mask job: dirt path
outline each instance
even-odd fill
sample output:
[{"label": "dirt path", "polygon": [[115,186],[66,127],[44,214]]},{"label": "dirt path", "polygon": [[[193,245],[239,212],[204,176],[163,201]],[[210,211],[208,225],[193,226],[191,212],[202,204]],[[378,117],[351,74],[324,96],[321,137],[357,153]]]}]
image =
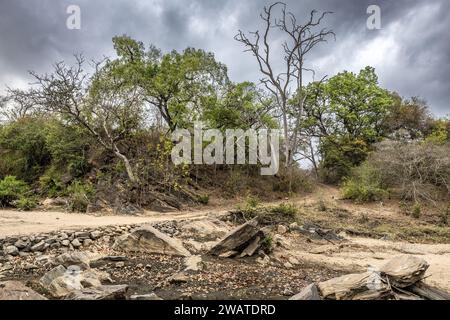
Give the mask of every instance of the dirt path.
[{"label": "dirt path", "polygon": [[27,235],[39,233],[44,233],[61,230],[72,230],[84,228],[114,225],[149,223],[172,220],[197,219],[218,214],[226,210],[211,210],[206,210],[175,212],[162,213],[146,211],[143,215],[135,216],[119,216],[115,215],[97,216],[81,214],[58,212],[24,212],[5,210],[0,210],[0,238],[8,236]]}]

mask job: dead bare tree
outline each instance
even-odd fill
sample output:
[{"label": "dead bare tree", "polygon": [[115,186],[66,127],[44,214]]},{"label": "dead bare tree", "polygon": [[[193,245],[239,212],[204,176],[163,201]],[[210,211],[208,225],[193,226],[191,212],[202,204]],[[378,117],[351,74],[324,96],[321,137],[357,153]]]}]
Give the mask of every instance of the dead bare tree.
[{"label": "dead bare tree", "polygon": [[77,124],[85,128],[98,142],[106,150],[111,152],[123,162],[129,179],[133,183],[138,181],[128,158],[120,149],[120,143],[131,131],[136,129],[139,121],[140,109],[142,105],[138,90],[124,86],[121,80],[107,71],[108,63],[104,61],[95,64],[96,71],[92,77],[83,69],[85,59],[77,54],[75,66],[69,66],[62,62],[55,63],[52,74],[44,74],[30,73],[36,81],[31,88],[25,91],[19,90],[10,90],[10,99],[24,99],[43,111],[60,116],[63,120]]},{"label": "dead bare tree", "polygon": [[[274,96],[282,114],[282,122],[285,144],[285,165],[290,166],[293,162],[294,154],[298,147],[300,126],[305,98],[302,88],[304,84],[304,72],[313,70],[305,67],[306,56],[317,45],[322,42],[326,42],[329,36],[336,36],[332,30],[324,29],[316,30],[326,15],[332,12],[324,12],[319,15],[313,9],[308,20],[302,24],[298,23],[294,14],[286,11],[286,3],[276,2],[265,8],[260,16],[266,27],[261,31],[250,32],[251,40],[241,29],[234,38],[245,45],[247,52],[251,52],[256,58],[260,71],[263,76],[260,81],[270,93]],[[280,30],[285,37],[282,47],[283,56],[279,58],[285,62],[280,73],[276,71],[276,65],[272,60],[271,53],[273,48],[269,38],[273,28]],[[297,105],[291,107],[288,102],[294,92],[298,97]],[[273,18],[275,7],[281,7],[281,16],[278,20]]]}]

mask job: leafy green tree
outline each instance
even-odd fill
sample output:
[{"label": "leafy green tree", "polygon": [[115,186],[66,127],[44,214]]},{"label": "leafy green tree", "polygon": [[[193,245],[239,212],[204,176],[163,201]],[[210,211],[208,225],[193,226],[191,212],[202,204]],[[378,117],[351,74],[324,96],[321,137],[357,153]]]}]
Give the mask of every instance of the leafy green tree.
[{"label": "leafy green tree", "polygon": [[116,73],[131,83],[136,84],[143,90],[144,101],[157,108],[161,116],[172,131],[181,126],[186,126],[190,121],[201,116],[201,101],[208,96],[214,96],[218,90],[228,82],[226,66],[215,60],[214,55],[199,49],[189,48],[180,53],[176,51],[164,54],[152,45],[146,51],[143,44],[126,36],[113,37],[113,42],[119,58],[111,62],[115,67]]},{"label": "leafy green tree", "polygon": [[305,104],[305,117],[302,130],[306,133],[318,139],[322,161],[321,166],[325,173],[327,179],[336,182],[349,173],[350,168],[364,161],[373,144],[383,138],[383,121],[388,113],[389,107],[392,103],[392,99],[390,93],[378,85],[378,79],[373,67],[367,67],[357,74],[345,71],[334,76],[327,81],[310,83],[304,90],[308,92]]}]

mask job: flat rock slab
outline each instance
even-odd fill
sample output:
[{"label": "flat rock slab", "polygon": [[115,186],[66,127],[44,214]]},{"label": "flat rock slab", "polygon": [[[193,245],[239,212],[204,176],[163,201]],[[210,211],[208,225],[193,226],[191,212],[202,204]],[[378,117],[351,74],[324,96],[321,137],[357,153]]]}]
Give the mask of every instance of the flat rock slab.
[{"label": "flat rock slab", "polygon": [[0,300],[47,300],[47,299],[22,283],[18,281],[6,281],[4,282],[0,282]]},{"label": "flat rock slab", "polygon": [[235,251],[240,247],[244,245],[257,235],[260,230],[258,227],[258,221],[255,219],[253,219],[244,224],[243,224],[232,231],[221,240],[217,244],[213,246],[209,252],[209,254],[214,255],[220,256],[220,255],[231,251]]},{"label": "flat rock slab", "polygon": [[424,259],[420,258],[410,255],[403,255],[392,258],[387,263],[380,267],[380,272],[388,276],[391,283],[393,285],[401,288],[409,286],[421,280],[429,266],[429,265]]},{"label": "flat rock slab", "polygon": [[387,292],[389,291],[389,286],[383,282],[379,274],[375,272],[367,272],[363,273],[353,274],[346,275],[321,282],[317,285],[321,294],[324,299],[345,300],[372,300],[380,298]]},{"label": "flat rock slab", "polygon": [[153,253],[180,256],[191,256],[190,252],[185,248],[180,240],[172,238],[149,225],[146,225],[135,230],[131,233],[118,237],[113,247],[115,249],[127,252],[134,252]]}]

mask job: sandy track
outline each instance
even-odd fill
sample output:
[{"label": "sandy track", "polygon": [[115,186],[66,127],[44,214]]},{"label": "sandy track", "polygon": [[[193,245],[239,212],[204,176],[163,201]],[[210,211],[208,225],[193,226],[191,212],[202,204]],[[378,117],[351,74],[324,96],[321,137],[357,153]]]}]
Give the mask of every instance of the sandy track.
[{"label": "sandy track", "polygon": [[[0,238],[8,236],[25,235],[63,230],[73,230],[85,228],[113,225],[118,225],[148,223],[173,220],[197,219],[211,215],[213,215],[211,210],[190,211],[162,213],[146,211],[144,214],[137,216],[122,216],[113,215],[103,216],[58,212],[23,212],[7,210],[0,210]],[[220,209],[213,214],[220,214]]]}]

